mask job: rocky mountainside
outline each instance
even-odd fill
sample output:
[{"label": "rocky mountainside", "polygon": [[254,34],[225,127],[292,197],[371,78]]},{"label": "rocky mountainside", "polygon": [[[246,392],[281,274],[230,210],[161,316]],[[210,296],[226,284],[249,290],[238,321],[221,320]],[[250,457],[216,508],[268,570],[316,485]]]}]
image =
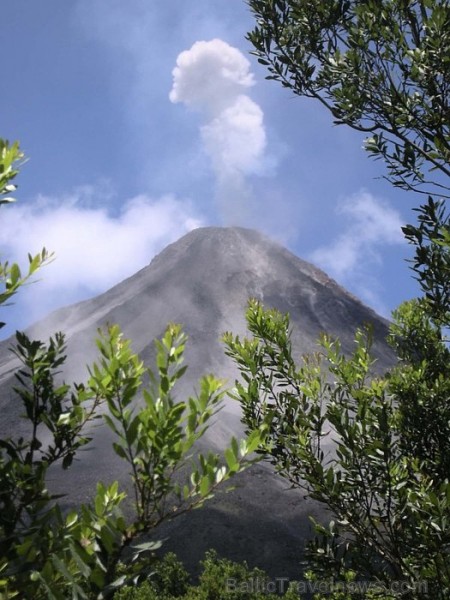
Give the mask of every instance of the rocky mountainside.
[{"label": "rocky mountainside", "polygon": [[[151,364],[154,338],[161,335],[169,321],[182,323],[189,338],[186,361],[190,368],[181,383],[178,394],[191,394],[199,375],[211,372],[233,384],[236,373],[230,361],[225,357],[220,339],[223,331],[245,334],[245,307],[249,297],[257,297],[266,305],[290,313],[293,330],[293,344],[299,355],[314,350],[317,336],[324,331],[340,337],[344,351],[351,351],[355,329],[366,322],[372,322],[374,331],[374,351],[380,371],[392,364],[394,357],[385,342],[387,322],[347,292],[324,273],[257,232],[249,229],[208,227],[195,230],[165,249],[145,268],[98,297],[58,310],[31,328],[29,334],[40,340],[57,331],[65,331],[68,342],[68,360],[64,375],[67,380],[82,381],[86,375],[86,365],[96,357],[94,341],[97,328],[109,323],[118,323],[126,336],[132,339],[133,349]],[[175,547],[188,562],[197,560],[205,549],[214,546],[224,555],[266,568],[275,576],[298,576],[299,549],[309,530],[307,514],[326,517],[322,510],[301,494],[286,489],[286,485],[272,473],[267,465],[261,463],[238,478],[236,491],[218,497],[206,507],[169,525],[164,532],[172,537],[166,548]],[[55,490],[69,489],[69,502],[89,499],[97,480],[109,481],[126,478],[126,469],[112,453],[109,434],[102,426],[94,429],[94,440],[73,467],[63,475],[54,471],[52,485]],[[11,388],[13,373],[18,364],[8,349],[12,343],[11,339],[0,343],[0,433],[20,431],[19,408]],[[228,400],[206,442],[219,451],[231,436],[240,434],[239,406]]]}]

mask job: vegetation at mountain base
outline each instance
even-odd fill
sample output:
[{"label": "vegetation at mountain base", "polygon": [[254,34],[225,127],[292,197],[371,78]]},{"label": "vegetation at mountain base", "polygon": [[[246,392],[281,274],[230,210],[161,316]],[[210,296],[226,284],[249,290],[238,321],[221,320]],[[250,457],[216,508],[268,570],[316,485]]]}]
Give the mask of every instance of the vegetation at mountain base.
[{"label": "vegetation at mountain base", "polygon": [[251,338],[243,339],[226,333],[227,352],[240,368],[242,380],[236,383],[235,396],[242,404],[247,432],[268,431],[258,450],[293,487],[300,488],[330,509],[334,517],[328,525],[314,523],[317,536],[307,550],[307,566],[320,581],[341,582],[352,572],[358,581],[371,582],[395,598],[448,598],[450,593],[450,387],[448,329],[450,322],[450,222],[445,200],[448,196],[450,168],[449,100],[450,78],[450,4],[446,1],[387,0],[349,1],[248,0],[258,24],[248,36],[261,63],[267,66],[271,77],[299,95],[316,99],[330,111],[335,122],[369,134],[365,144],[369,154],[386,162],[387,178],[394,186],[429,196],[418,209],[418,223],[403,228],[406,239],[415,246],[412,268],[421,288],[420,298],[404,303],[394,313],[389,342],[398,355],[398,364],[382,377],[373,377],[370,327],[356,332],[354,354],[344,357],[339,342],[324,334],[317,353],[297,360],[291,348],[289,317],[251,301],[246,315]]},{"label": "vegetation at mountain base", "polygon": [[[4,597],[61,598],[105,597],[129,580],[136,582],[149,575],[138,561],[141,554],[150,552],[158,547],[158,542],[136,543],[137,534],[150,533],[162,522],[202,505],[214,492],[218,485],[252,463],[248,456],[260,441],[258,433],[239,443],[233,438],[221,461],[216,454],[195,452],[194,445],[202,436],[219,408],[223,394],[220,381],[209,375],[200,380],[198,396],[179,402],[174,401],[173,388],[187,368],[182,365],[186,339],[179,326],[170,324],[161,340],[157,340],[156,373],[146,368],[115,325],[101,333],[97,341],[101,359],[91,367],[87,383],[69,385],[59,380],[58,372],[65,360],[65,343],[63,334],[56,334],[47,344],[31,340],[23,333],[17,333],[17,347],[13,350],[23,366],[16,374],[18,385],[15,390],[23,404],[24,416],[30,427],[30,438],[9,438],[0,440],[0,592]],[[86,425],[96,419],[103,419],[115,433],[114,452],[128,462],[134,498],[135,517],[127,522],[121,509],[126,494],[120,491],[117,482],[106,484],[99,482],[93,505],[83,505],[68,514],[62,514],[57,501],[47,490],[46,479],[50,466],[57,462],[65,469],[69,468],[78,449],[90,442],[89,433],[85,433]],[[125,574],[117,577],[116,566],[126,560]],[[143,385],[143,375],[149,375],[150,385]],[[144,406],[135,402],[142,394]]]},{"label": "vegetation at mountain base", "polygon": [[[153,577],[137,588],[125,587],[115,595],[115,600],[172,600],[178,598],[182,600],[199,600],[203,599],[228,600],[274,600],[279,596],[268,591],[270,581],[267,575],[260,569],[249,569],[246,563],[235,563],[226,559],[219,559],[214,551],[209,551],[202,562],[202,571],[197,585],[190,584],[190,577],[180,561],[171,553],[167,554],[155,567]],[[286,598],[298,598],[298,594],[292,595],[292,587]],[[286,591],[288,587],[285,581]]]},{"label": "vegetation at mountain base", "polygon": [[365,585],[357,586],[353,572],[348,571],[344,582],[327,582],[317,579],[311,571],[307,572],[303,581],[290,581],[285,577],[271,579],[265,572],[258,568],[249,568],[246,562],[236,563],[227,559],[220,559],[214,551],[209,551],[201,562],[202,570],[197,584],[190,583],[189,575],[174,554],[168,553],[159,563],[155,564],[152,577],[137,587],[124,587],[116,593],[114,600],[275,600],[281,597],[285,600],[297,600],[314,596],[314,600],[351,600],[355,598],[371,600],[392,600],[392,596],[380,587]]},{"label": "vegetation at mountain base", "polygon": [[264,429],[269,432],[258,451],[268,458],[280,475],[331,510],[333,518],[327,526],[315,522],[317,537],[307,550],[307,566],[321,581],[344,582],[350,569],[361,580],[372,582],[389,591],[400,585],[403,598],[447,598],[450,584],[450,489],[448,460],[450,439],[450,361],[449,350],[428,313],[426,304],[415,301],[404,305],[397,311],[390,342],[398,352],[400,363],[384,377],[371,376],[370,328],[356,332],[354,353],[348,358],[341,352],[339,342],[324,335],[318,353],[296,361],[291,347],[289,317],[274,310],[265,310],[257,301],[252,301],[246,314],[252,338],[242,340],[230,334],[226,335],[227,352],[239,365],[243,382],[236,382],[236,396],[242,404],[247,433]]}]

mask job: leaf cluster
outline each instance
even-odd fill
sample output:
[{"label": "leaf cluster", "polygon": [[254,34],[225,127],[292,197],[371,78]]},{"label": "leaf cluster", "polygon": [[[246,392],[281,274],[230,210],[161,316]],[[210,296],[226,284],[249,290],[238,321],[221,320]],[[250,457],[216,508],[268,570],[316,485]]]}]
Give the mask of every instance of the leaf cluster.
[{"label": "leaf cluster", "polygon": [[11,144],[7,140],[0,138],[0,204],[6,204],[16,201],[8,195],[15,191],[16,187],[12,182],[19,172],[19,166],[24,162],[24,155],[20,150],[18,142]]},{"label": "leaf cluster", "polygon": [[[405,362],[384,377],[373,377],[370,328],[356,332],[354,353],[348,357],[342,353],[339,342],[324,334],[320,341],[320,349],[315,355],[304,357],[299,367],[294,359],[288,317],[273,310],[266,310],[256,301],[250,301],[247,316],[250,340],[227,334],[225,338],[228,353],[239,367],[244,382],[236,383],[236,396],[242,404],[247,431],[263,430],[266,436],[258,449],[294,487],[302,489],[329,509],[334,516],[328,527],[315,522],[317,539],[309,548],[308,565],[319,578],[343,579],[350,568],[359,577],[379,585],[382,590],[391,589],[393,582],[401,582],[407,598],[445,598],[450,584],[449,556],[450,546],[449,418],[448,401],[450,394],[449,352],[425,308],[412,302],[397,312],[392,341],[401,351]],[[425,580],[428,585],[426,594],[420,587]]]},{"label": "leaf cluster", "polygon": [[443,201],[436,201],[429,197],[428,202],[414,210],[419,213],[417,225],[406,225],[403,229],[405,237],[415,248],[415,254],[411,262],[414,274],[419,283],[433,319],[442,327],[448,327],[450,323],[450,290],[449,286],[450,276],[450,216]]},{"label": "leaf cluster", "polygon": [[[173,553],[166,554],[160,563],[154,564],[154,571],[151,577],[137,588],[124,588],[115,595],[116,600],[273,600],[280,597],[276,594],[267,591],[269,579],[265,572],[257,568],[250,569],[246,563],[236,563],[227,559],[220,559],[214,551],[208,551],[201,563],[202,569],[199,579],[198,585],[190,585],[189,576],[182,564]],[[288,600],[299,598],[292,589],[282,596]]]},{"label": "leaf cluster", "polygon": [[315,0],[304,2],[297,0],[247,0],[256,20],[256,27],[247,35],[260,62],[271,72],[267,79],[275,79],[298,95],[316,99],[331,112],[335,124],[343,124],[368,135],[364,145],[369,154],[384,161],[387,168],[387,179],[394,185],[403,189],[449,196],[450,189],[446,181],[450,173],[450,104],[450,6],[447,0],[369,0],[362,2],[351,0]]},{"label": "leaf cluster", "polygon": [[[9,263],[8,261],[0,262],[0,305],[7,303],[12,296],[17,292],[20,287],[28,281],[36,272],[40,268],[52,260],[53,255],[43,248],[41,252],[33,256],[29,253],[27,270],[24,275],[22,271],[17,263]],[[11,203],[15,201],[9,194],[16,190],[16,186],[11,182],[15,178],[19,171],[19,166],[23,163],[24,155],[20,150],[18,142],[11,144],[6,140],[0,138],[0,205]],[[4,322],[0,322],[0,328],[4,326]]]},{"label": "leaf cluster", "polygon": [[[138,535],[151,532],[163,521],[200,506],[213,495],[218,485],[255,461],[249,455],[261,441],[258,433],[239,443],[233,438],[222,459],[213,453],[200,454],[195,444],[205,433],[212,418],[218,411],[223,394],[220,381],[208,375],[200,381],[200,392],[186,401],[176,401],[173,394],[175,384],[186,371],[182,364],[186,338],[179,325],[169,325],[162,339],[157,341],[156,372],[146,369],[116,325],[99,334],[97,342],[101,358],[89,368],[90,376],[86,384],[65,384],[59,373],[66,359],[64,334],[57,334],[46,343],[30,340],[26,334],[17,332],[17,347],[13,350],[23,365],[16,374],[18,384],[15,389],[24,409],[23,417],[29,428],[29,435],[0,439],[0,597],[67,598],[107,597],[126,583],[137,583],[149,573],[143,568],[141,557],[152,553],[160,545],[154,541],[136,543]],[[129,464],[134,500],[135,517],[126,520],[121,507],[126,495],[115,482],[107,485],[99,481],[93,504],[82,505],[64,516],[56,498],[48,492],[46,485],[49,467],[69,468],[78,450],[91,440],[84,432],[87,424],[102,417],[115,434],[113,451]],[[127,559],[125,572],[117,573],[119,561]],[[144,387],[144,374],[150,384]]]},{"label": "leaf cluster", "polygon": [[[200,378],[198,394],[184,401],[177,399],[174,393],[175,386],[186,370],[183,357],[187,338],[179,325],[170,324],[161,340],[156,340],[156,357],[157,373],[145,368],[138,356],[132,352],[129,341],[124,340],[118,326],[110,327],[106,335],[100,333],[97,343],[102,359],[90,368],[92,389],[107,402],[108,412],[103,416],[116,437],[113,447],[117,455],[129,463],[135,495],[135,506],[140,526],[146,529],[155,527],[170,514],[173,517],[201,504],[212,495],[217,486],[249,464],[247,457],[259,444],[259,436],[255,435],[239,444],[233,437],[225,453],[225,464],[221,464],[218,454],[194,452],[196,442],[205,434],[213,418],[220,408],[224,393],[221,381],[210,375]],[[137,405],[137,394],[142,394],[143,404]],[[150,385],[142,385],[145,375]]]}]

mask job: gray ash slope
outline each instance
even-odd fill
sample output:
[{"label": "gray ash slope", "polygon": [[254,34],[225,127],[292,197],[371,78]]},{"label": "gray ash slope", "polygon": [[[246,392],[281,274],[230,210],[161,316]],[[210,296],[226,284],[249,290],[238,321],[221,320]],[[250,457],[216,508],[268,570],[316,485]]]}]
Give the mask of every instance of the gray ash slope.
[{"label": "gray ash slope", "polygon": [[[179,387],[180,396],[191,393],[200,375],[211,372],[232,384],[237,372],[225,356],[220,339],[225,330],[244,335],[246,328],[244,315],[248,297],[261,299],[266,307],[273,307],[291,314],[294,347],[298,355],[315,350],[318,334],[325,331],[340,338],[344,351],[351,352],[356,328],[368,322],[372,323],[374,332],[374,351],[380,371],[392,364],[394,357],[385,342],[388,323],[318,269],[256,231],[240,228],[206,228],[194,230],[162,251],[148,266],[108,291],[94,298],[57,311],[31,328],[28,333],[36,339],[44,339],[55,331],[65,331],[68,343],[68,358],[65,374],[67,381],[80,381],[86,377],[86,365],[96,357],[94,340],[97,328],[109,323],[118,323],[136,351],[148,362],[154,357],[153,339],[161,335],[169,321],[181,323],[189,337],[186,359],[189,368]],[[202,551],[214,545],[225,555],[267,568],[276,576],[295,576],[299,547],[308,529],[307,514],[321,512],[312,502],[286,490],[286,485],[272,474],[269,467],[261,464],[239,477],[237,491],[216,499],[207,507],[171,524],[166,530],[180,554],[191,561],[197,560]],[[126,478],[126,467],[112,455],[109,433],[102,427],[93,429],[93,441],[74,466],[63,476],[55,472],[53,486],[57,489],[67,489],[74,501],[89,499],[98,478],[104,481]],[[17,402],[11,390],[13,371],[18,366],[8,349],[12,339],[0,343],[0,433],[19,431]],[[239,407],[229,399],[205,442],[219,451],[231,435],[240,435]],[[186,551],[175,540],[190,540]]]}]

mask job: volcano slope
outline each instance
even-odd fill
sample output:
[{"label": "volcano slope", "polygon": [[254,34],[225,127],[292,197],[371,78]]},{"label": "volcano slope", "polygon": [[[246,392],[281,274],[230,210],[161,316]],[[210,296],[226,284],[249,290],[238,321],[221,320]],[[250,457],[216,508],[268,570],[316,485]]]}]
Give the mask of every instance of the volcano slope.
[{"label": "volcano slope", "polygon": [[[189,337],[185,361],[190,366],[177,391],[180,398],[193,393],[199,376],[212,372],[232,386],[237,373],[230,360],[225,357],[221,337],[226,330],[241,335],[246,333],[244,314],[249,296],[261,300],[267,308],[271,307],[290,313],[293,332],[292,341],[298,355],[315,350],[317,337],[323,332],[339,337],[344,351],[352,351],[355,330],[365,323],[372,323],[374,335],[373,353],[377,360],[377,369],[382,371],[394,362],[394,357],[385,341],[388,323],[337,284],[324,273],[256,231],[240,228],[207,227],[194,230],[162,251],[148,266],[108,291],[92,299],[58,310],[29,329],[27,333],[34,339],[45,339],[56,331],[65,331],[68,344],[68,358],[64,373],[67,382],[85,380],[87,373],[86,366],[96,358],[95,339],[97,328],[117,322],[145,363],[152,366],[154,338],[161,336],[168,321],[181,323]],[[311,533],[308,515],[327,520],[324,509],[298,491],[291,490],[265,463],[260,463],[235,478],[236,490],[227,494],[220,493],[204,507],[166,525],[155,537],[169,537],[163,549],[176,551],[192,570],[208,548],[213,547],[223,556],[264,568],[274,577],[299,577],[299,562],[304,541]],[[67,492],[67,503],[74,504],[91,499],[96,482],[126,481],[128,468],[112,452],[110,431],[101,425],[92,430],[93,440],[68,471],[53,471],[50,488],[56,492]],[[12,389],[14,369],[19,365],[9,349],[14,339],[0,342],[0,432],[2,436],[27,433],[18,417],[21,411]],[[203,441],[213,450],[222,450],[232,435],[241,436],[240,407],[229,398]]]}]

